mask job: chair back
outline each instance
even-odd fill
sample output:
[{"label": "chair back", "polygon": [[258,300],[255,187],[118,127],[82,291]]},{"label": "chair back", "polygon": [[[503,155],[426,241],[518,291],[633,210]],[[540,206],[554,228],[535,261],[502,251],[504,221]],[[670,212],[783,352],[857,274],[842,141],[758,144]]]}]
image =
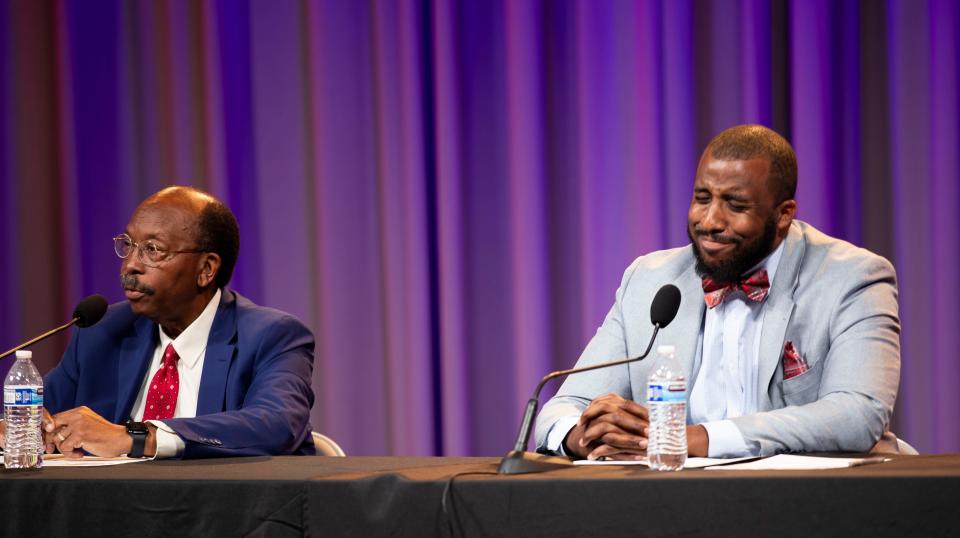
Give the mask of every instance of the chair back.
[{"label": "chair back", "polygon": [[909,455],[918,455],[919,453],[914,447],[907,442],[897,437],[897,444],[898,450],[900,454]]},{"label": "chair back", "polygon": [[343,450],[333,439],[318,432],[314,431],[312,434],[313,440],[316,447],[317,455],[322,456],[343,457],[347,456]]}]

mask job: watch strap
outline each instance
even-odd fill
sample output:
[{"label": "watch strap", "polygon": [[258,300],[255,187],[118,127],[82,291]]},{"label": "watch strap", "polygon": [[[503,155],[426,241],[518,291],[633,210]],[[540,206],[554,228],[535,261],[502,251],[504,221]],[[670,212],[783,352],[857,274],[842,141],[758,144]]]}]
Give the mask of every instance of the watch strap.
[{"label": "watch strap", "polygon": [[126,425],[128,435],[130,435],[132,439],[132,447],[127,455],[131,458],[143,458],[145,449],[146,440],[149,432],[144,423],[139,423],[131,421],[128,421]]}]

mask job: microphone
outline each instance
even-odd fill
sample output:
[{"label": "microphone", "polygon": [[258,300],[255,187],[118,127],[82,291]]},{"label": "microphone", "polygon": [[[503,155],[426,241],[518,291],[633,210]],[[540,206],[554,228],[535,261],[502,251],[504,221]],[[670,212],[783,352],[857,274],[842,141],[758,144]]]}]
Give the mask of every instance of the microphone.
[{"label": "microphone", "polygon": [[103,317],[107,309],[107,300],[99,294],[95,294],[83,299],[74,310],[72,319],[67,323],[22,344],[1,354],[0,354],[1,359],[17,351],[32,345],[66,329],[75,324],[81,328],[85,328],[95,324]]},{"label": "microphone", "polygon": [[518,474],[545,471],[571,465],[571,461],[567,458],[526,452],[531,426],[538,407],[538,397],[545,383],[556,378],[583,372],[626,364],[644,359],[649,353],[659,331],[673,321],[678,311],[681,300],[680,290],[672,284],[666,284],[658,290],[651,305],[650,316],[654,327],[654,331],[644,352],[639,356],[583,367],[552,372],[541,379],[526,407],[514,448],[502,459],[498,468],[498,474]]},{"label": "microphone", "polygon": [[78,304],[73,313],[73,321],[80,328],[86,328],[95,324],[103,317],[106,312],[108,305],[107,300],[99,294],[95,294],[84,299]]}]

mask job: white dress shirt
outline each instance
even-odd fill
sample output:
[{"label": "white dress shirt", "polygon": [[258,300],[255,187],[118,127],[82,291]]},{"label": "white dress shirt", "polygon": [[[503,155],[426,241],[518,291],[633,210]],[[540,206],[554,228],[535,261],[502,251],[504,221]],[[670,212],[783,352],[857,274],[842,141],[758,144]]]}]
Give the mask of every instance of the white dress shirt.
[{"label": "white dress shirt", "polygon": [[[731,457],[747,455],[749,451],[741,433],[730,418],[751,414],[759,410],[759,398],[766,388],[759,386],[758,378],[760,338],[763,324],[763,304],[749,300],[741,290],[736,290],[714,309],[707,308],[701,334],[703,343],[701,362],[698,375],[689,395],[689,420],[695,424],[701,424],[706,428],[709,439],[709,457]],[[766,269],[771,288],[783,249],[782,242],[769,256],[750,270]]]},{"label": "white dress shirt", "polygon": [[[155,350],[151,364],[143,381],[135,404],[133,416],[136,421],[140,421],[144,415],[148,385],[162,365],[164,351],[168,344],[172,344],[179,357],[177,368],[179,379],[179,387],[174,418],[195,418],[200,384],[208,339],[221,297],[219,289],[199,316],[175,338],[171,338],[158,326],[159,342]],[[157,427],[157,449],[156,458],[168,458],[178,456],[183,452],[185,445],[182,438],[160,420],[147,421]]]}]

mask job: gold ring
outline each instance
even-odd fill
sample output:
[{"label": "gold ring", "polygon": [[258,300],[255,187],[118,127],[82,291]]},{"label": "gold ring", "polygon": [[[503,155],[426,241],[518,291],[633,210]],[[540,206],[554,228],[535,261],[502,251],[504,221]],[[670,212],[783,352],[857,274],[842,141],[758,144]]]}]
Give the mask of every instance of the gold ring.
[{"label": "gold ring", "polygon": [[61,442],[65,441],[66,438],[63,436],[62,432],[57,432],[57,437]]}]

